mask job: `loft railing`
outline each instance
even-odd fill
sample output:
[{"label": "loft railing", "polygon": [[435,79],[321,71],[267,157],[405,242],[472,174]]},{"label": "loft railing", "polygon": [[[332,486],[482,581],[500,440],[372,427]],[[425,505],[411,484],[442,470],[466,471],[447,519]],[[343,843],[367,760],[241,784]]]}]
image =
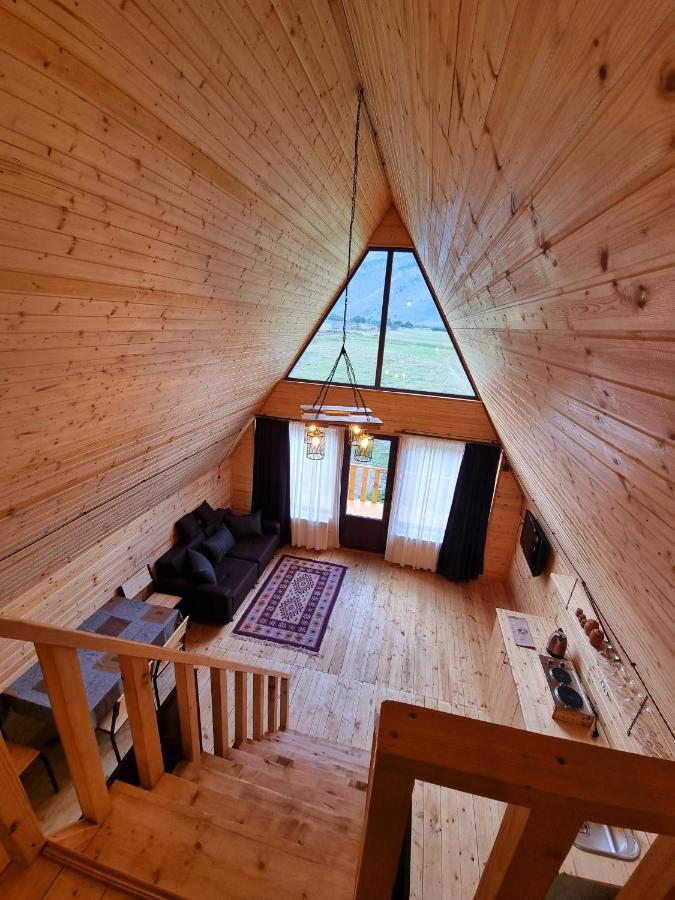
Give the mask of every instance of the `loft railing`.
[{"label": "loft railing", "polygon": [[[387,473],[387,467],[382,467],[363,464],[351,463],[350,467],[348,489],[348,499],[352,501],[356,500],[358,475],[361,474],[360,484],[358,488],[358,500],[365,502],[369,501],[374,504],[379,503],[379,491],[382,478],[382,473]],[[370,478],[371,471],[373,474],[372,481]]]},{"label": "loft railing", "polygon": [[418,780],[508,803],[499,832],[474,897],[478,900],[544,899],[583,822],[592,821],[659,834],[616,900],[664,900],[675,892],[675,763],[533,733],[387,700],[381,706],[379,722],[374,738],[365,823],[355,900],[391,900],[411,809],[414,781]]},{"label": "loft railing", "polygon": [[[261,740],[265,733],[287,728],[289,705],[289,676],[286,672],[250,666],[215,657],[40,624],[25,620],[0,617],[0,637],[33,643],[41,666],[54,719],[83,816],[93,822],[102,823],[110,812],[111,804],[77,655],[78,649],[102,652],[118,658],[126,701],[132,742],[141,786],[151,790],[165,772],[150,677],[150,662],[156,659],[174,664],[182,757],[186,760],[199,763],[201,752],[198,694],[196,676],[198,668],[209,668],[213,718],[214,754],[224,756],[230,743],[228,727],[228,679],[234,677],[234,746],[240,745],[248,739]],[[0,840],[12,859],[25,865],[30,864],[47,841],[12,763],[5,743],[0,735]],[[252,680],[252,730],[249,734],[248,680]]]}]

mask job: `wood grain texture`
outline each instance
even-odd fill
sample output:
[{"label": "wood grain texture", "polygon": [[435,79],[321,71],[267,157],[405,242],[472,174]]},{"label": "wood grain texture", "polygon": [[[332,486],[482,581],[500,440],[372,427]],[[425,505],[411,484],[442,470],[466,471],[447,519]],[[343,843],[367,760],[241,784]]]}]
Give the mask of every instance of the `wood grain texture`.
[{"label": "wood grain texture", "polygon": [[[23,2],[0,7],[0,351],[3,473],[0,509],[0,565],[4,603],[54,573],[63,563],[170,497],[222,461],[243,425],[294,355],[345,274],[357,84],[327,7],[322,4],[204,4],[198,0],[112,4],[104,0]],[[364,119],[354,250],[357,255],[391,203],[369,124]]]},{"label": "wood grain texture", "polygon": [[596,0],[583,4],[509,0],[436,3],[407,0],[344,0],[344,9],[395,204],[415,244],[517,476],[595,594],[612,614],[624,641],[672,723],[675,719],[675,683],[672,651],[675,619],[673,450],[675,438],[674,304],[675,188],[675,14],[669,0]]},{"label": "wood grain texture", "polygon": [[[196,507],[205,498],[215,506],[227,506],[229,502],[229,464],[210,471],[160,503],[149,508],[121,528],[109,522],[110,534],[70,559],[62,558],[58,569],[12,599],[3,594],[2,615],[18,616],[65,627],[74,627],[106,602],[127,579],[145,565],[153,563],[175,540],[174,524],[182,515]],[[4,687],[36,660],[32,645],[0,639],[0,687]]]}]

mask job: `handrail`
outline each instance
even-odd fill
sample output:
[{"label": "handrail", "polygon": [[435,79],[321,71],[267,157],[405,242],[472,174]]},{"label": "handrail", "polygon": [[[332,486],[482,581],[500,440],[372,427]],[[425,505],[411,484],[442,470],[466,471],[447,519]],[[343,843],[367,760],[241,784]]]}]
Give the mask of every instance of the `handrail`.
[{"label": "handrail", "polygon": [[[389,900],[410,810],[414,781],[419,780],[509,803],[475,898],[543,897],[558,871],[582,823],[587,820],[675,836],[675,764],[668,761],[534,733],[392,701],[383,702],[374,743],[365,826],[355,899]],[[595,774],[589,785],[588,772]]]},{"label": "handrail", "polygon": [[[0,637],[33,643],[42,670],[52,713],[84,818],[99,823],[106,820],[112,808],[76,650],[94,650],[118,659],[140,785],[151,790],[164,774],[164,761],[150,678],[150,661],[163,660],[174,665],[182,758],[198,764],[202,754],[197,669],[201,667],[210,669],[214,755],[225,756],[229,746],[228,673],[234,673],[235,747],[251,739],[260,741],[266,733],[287,728],[290,672],[243,664],[236,661],[9,617],[0,617]],[[46,842],[20,781],[9,761],[8,750],[0,736],[0,794],[12,801],[0,806],[0,841],[13,860],[29,864]],[[252,675],[252,735],[249,729],[248,675]]]},{"label": "handrail", "polygon": [[162,660],[201,667],[222,669],[228,671],[238,671],[275,677],[289,678],[290,670],[274,669],[249,665],[213,656],[199,654],[72,629],[51,625],[46,625],[26,619],[0,616],[0,637],[51,646],[98,651],[117,656],[121,655],[148,660]]}]

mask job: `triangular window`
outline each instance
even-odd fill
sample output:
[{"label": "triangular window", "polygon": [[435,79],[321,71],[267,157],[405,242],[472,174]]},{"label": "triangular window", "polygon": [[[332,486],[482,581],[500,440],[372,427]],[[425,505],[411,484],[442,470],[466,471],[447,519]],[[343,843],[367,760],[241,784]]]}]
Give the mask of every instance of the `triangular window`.
[{"label": "triangular window", "polygon": [[[468,397],[476,395],[414,253],[408,250],[369,250],[350,280],[347,331],[347,347],[360,386]],[[327,378],[341,346],[344,290],[329,311],[288,375],[292,379],[322,381]],[[334,378],[334,383],[347,384],[347,375],[342,361]]]}]

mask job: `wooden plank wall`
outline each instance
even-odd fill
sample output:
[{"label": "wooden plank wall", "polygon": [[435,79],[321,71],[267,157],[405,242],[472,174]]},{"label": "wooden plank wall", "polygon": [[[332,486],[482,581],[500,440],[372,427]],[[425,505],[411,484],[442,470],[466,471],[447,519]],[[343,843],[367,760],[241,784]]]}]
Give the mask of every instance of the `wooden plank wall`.
[{"label": "wooden plank wall", "polygon": [[[174,522],[205,499],[215,506],[227,506],[231,502],[229,462],[212,469],[120,528],[115,529],[72,558],[63,558],[57,569],[11,599],[5,596],[1,612],[66,627],[74,627],[112,596],[120,585],[146,564],[152,564],[175,541]],[[33,646],[0,640],[0,690],[30,664],[34,661]]]},{"label": "wooden plank wall", "polygon": [[[481,402],[373,390],[364,392],[364,398],[383,421],[382,434],[399,434],[404,429],[464,440],[495,440],[495,434]],[[509,571],[521,512],[522,494],[512,472],[501,470],[497,483],[486,543],[484,578],[503,582]],[[232,507],[237,512],[250,511],[251,503],[254,428],[250,426],[240,440],[230,457],[232,477]],[[299,405],[313,396],[314,386],[282,380],[275,388],[262,408],[262,414],[299,421]],[[343,404],[349,401],[349,389],[335,387],[329,394],[329,402]]]},{"label": "wooden plank wall", "polygon": [[591,588],[620,625],[624,641],[671,720],[675,722],[675,583],[674,568],[675,314],[675,12],[671,0],[594,0],[585,3],[514,0],[434,3],[405,0],[344,0],[347,21],[377,132],[395,204],[421,256],[515,472]]},{"label": "wooden plank wall", "polygon": [[[58,570],[62,564],[169,497],[220,462],[261,399],[283,373],[345,273],[357,83],[326,6],[306,4],[205,4],[194,0],[111,3],[100,0],[21,0],[0,5],[0,388],[1,437],[0,570],[5,605]],[[364,118],[354,251],[358,254],[391,202],[368,121]]]}]

